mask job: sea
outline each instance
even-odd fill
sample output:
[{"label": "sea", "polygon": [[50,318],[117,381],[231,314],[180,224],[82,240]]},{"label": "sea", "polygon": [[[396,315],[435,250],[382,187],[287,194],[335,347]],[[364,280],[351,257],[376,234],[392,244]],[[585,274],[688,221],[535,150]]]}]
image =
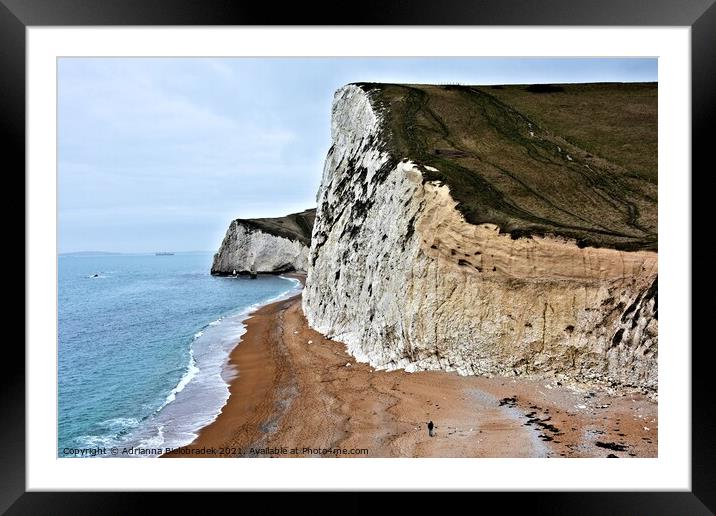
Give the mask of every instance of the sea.
[{"label": "sea", "polygon": [[[59,255],[58,260],[58,457],[86,457],[90,449],[146,450],[172,448],[188,444],[196,437],[198,430],[216,418],[229,396],[228,382],[236,372],[227,367],[229,354],[245,331],[245,320],[248,314],[263,304],[295,294],[301,289],[299,280],[278,276],[240,277],[216,277],[209,274],[213,254],[198,252],[167,255],[143,254],[102,255]],[[140,456],[159,455],[149,452]]]}]

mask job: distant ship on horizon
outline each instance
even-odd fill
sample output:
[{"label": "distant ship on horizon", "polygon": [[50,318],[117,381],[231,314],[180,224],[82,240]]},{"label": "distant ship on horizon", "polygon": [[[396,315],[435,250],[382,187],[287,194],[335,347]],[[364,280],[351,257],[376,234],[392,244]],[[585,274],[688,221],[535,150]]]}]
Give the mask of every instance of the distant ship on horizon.
[{"label": "distant ship on horizon", "polygon": [[155,255],[158,256],[171,256],[175,254],[172,252],[156,252]]}]

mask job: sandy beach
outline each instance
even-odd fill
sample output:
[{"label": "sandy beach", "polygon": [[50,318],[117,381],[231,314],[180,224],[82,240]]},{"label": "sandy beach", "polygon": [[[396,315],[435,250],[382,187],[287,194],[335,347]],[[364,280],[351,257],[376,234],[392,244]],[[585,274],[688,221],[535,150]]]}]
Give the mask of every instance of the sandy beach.
[{"label": "sandy beach", "polygon": [[[657,457],[658,418],[657,403],[640,394],[614,396],[605,390],[581,388],[546,379],[465,377],[446,372],[377,371],[366,364],[357,363],[346,351],[343,344],[326,339],[306,325],[300,295],[259,308],[247,321],[247,332],[230,355],[230,366],[238,372],[230,384],[230,398],[217,419],[202,430],[193,444],[164,456],[333,457]],[[436,436],[428,436],[427,421],[436,424]],[[210,456],[202,452],[210,447],[214,449]]]}]

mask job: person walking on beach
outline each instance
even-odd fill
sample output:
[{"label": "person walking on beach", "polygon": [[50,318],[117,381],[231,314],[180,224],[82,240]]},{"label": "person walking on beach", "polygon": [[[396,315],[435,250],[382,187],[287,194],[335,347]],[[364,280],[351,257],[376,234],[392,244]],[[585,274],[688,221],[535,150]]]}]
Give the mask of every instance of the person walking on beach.
[{"label": "person walking on beach", "polygon": [[429,421],[428,425],[427,425],[429,433],[429,436],[432,437],[436,434],[434,434],[434,429],[435,427],[432,421],[433,420]]}]

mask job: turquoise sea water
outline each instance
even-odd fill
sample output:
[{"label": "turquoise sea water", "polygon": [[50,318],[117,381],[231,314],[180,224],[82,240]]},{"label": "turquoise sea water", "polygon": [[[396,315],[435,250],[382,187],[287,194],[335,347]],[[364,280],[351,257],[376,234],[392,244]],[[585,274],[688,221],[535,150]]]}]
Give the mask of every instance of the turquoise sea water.
[{"label": "turquoise sea water", "polygon": [[209,273],[211,253],[182,253],[169,256],[141,255],[59,256],[58,265],[58,457],[78,456],[72,449],[102,446],[171,447],[187,444],[195,437],[197,430],[214,419],[229,396],[227,382],[232,372],[226,369],[228,354],[244,331],[243,321],[249,311],[266,302],[298,290],[297,281],[280,277],[261,277],[257,279],[212,277]]}]

